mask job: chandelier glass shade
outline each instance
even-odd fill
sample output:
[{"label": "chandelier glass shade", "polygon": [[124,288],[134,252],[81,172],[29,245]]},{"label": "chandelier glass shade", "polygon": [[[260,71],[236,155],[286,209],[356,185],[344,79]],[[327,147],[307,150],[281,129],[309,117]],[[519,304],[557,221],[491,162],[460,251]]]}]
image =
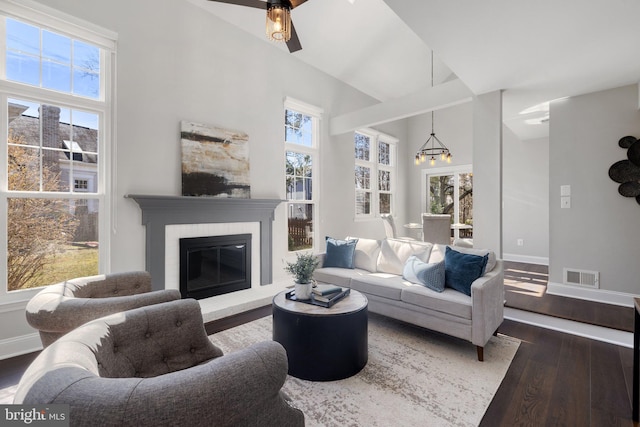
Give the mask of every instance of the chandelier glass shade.
[{"label": "chandelier glass shade", "polygon": [[288,42],[291,37],[291,25],[290,6],[285,2],[274,2],[269,4],[267,11],[266,22],[266,34],[270,41],[281,41]]},{"label": "chandelier glass shade", "polygon": [[[415,166],[425,163],[428,159],[430,166],[434,166],[437,158],[447,163],[451,163],[452,157],[451,153],[444,143],[440,141],[437,137],[434,130],[434,113],[432,110],[431,115],[431,133],[429,137],[418,150],[415,156]],[[431,51],[431,87],[433,87],[433,51]]]}]

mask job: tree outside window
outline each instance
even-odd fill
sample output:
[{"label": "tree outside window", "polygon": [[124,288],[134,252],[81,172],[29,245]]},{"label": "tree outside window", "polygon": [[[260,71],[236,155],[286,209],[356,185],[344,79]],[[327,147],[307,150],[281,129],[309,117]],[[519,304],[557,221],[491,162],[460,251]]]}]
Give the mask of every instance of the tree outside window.
[{"label": "tree outside window", "polygon": [[[101,150],[104,132],[101,124],[109,105],[105,100],[105,49],[87,41],[68,36],[74,30],[59,22],[65,32],[52,30],[54,20],[48,19],[47,28],[1,16],[4,23],[5,60],[6,68],[2,92],[7,121],[0,124],[9,136],[6,145],[7,161],[6,174],[7,190],[0,193],[5,202],[6,210],[0,213],[7,226],[6,276],[8,292],[47,285],[71,278],[98,274],[100,246],[100,207],[105,199],[106,190],[99,187],[98,169],[107,170]],[[112,41],[96,35],[102,46],[112,45]],[[34,23],[39,15],[32,11]]]}]

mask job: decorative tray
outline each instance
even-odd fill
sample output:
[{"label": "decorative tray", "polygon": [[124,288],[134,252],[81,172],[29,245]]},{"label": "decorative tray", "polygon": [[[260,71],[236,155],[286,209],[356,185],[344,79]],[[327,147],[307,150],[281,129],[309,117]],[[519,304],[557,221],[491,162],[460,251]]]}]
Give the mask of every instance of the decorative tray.
[{"label": "decorative tray", "polygon": [[331,298],[328,302],[316,300],[312,294],[311,299],[305,300],[298,300],[295,295],[295,290],[288,291],[285,295],[286,299],[299,302],[323,307],[328,308],[332,306],[339,301],[350,294],[350,288],[343,288],[342,292],[338,293]]}]

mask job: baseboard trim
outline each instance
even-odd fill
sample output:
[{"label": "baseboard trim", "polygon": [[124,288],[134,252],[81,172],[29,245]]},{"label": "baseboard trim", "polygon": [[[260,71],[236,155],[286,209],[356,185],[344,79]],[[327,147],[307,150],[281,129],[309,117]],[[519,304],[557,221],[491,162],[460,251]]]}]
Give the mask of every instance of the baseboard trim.
[{"label": "baseboard trim", "polygon": [[507,261],[524,263],[540,265],[544,265],[549,266],[549,257],[526,256],[528,255],[509,254],[505,253],[503,255],[503,260]]},{"label": "baseboard trim", "polygon": [[526,311],[505,307],[504,318],[510,320],[535,326],[583,337],[629,348],[633,348],[633,333],[603,327],[554,317]]},{"label": "baseboard trim", "polygon": [[42,350],[43,347],[38,333],[31,334],[0,340],[0,360],[6,359],[17,356]]},{"label": "baseboard trim", "polygon": [[551,282],[548,282],[547,287],[547,294],[573,298],[627,307],[633,307],[634,303],[633,299],[636,295],[627,293],[590,288],[584,288],[577,286]]}]

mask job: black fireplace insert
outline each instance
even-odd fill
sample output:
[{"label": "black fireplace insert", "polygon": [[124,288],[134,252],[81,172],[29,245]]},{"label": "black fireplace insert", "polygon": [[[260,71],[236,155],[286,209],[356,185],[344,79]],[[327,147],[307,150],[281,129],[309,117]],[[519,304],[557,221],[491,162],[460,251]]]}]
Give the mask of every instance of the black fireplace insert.
[{"label": "black fireplace insert", "polygon": [[249,289],[251,285],[251,234],[238,234],[233,235],[186,238],[180,238],[180,291],[183,298],[191,298],[200,299],[245,289]]}]

